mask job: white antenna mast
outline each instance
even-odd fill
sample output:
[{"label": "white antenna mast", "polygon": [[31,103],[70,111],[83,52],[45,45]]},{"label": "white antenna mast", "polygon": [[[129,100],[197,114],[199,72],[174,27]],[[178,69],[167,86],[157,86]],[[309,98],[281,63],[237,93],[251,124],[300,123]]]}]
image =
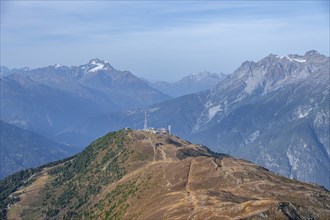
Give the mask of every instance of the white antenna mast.
[{"label": "white antenna mast", "polygon": [[145,111],[145,115],[144,126],[144,130],[147,130],[148,129],[147,120],[147,111]]}]

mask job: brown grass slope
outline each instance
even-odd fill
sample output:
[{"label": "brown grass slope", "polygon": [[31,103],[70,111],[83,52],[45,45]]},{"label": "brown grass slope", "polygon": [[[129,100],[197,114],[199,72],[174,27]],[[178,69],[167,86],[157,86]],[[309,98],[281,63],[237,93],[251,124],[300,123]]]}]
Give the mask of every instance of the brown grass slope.
[{"label": "brown grass slope", "polygon": [[157,134],[144,131],[122,130],[98,139],[77,156],[61,164],[43,169],[31,178],[35,180],[29,185],[22,187],[10,195],[11,198],[19,197],[19,201],[10,206],[7,213],[7,219],[141,219],[145,220],[162,219],[330,219],[330,193],[320,187],[288,179],[270,172],[263,168],[244,160],[240,160],[224,155],[212,153],[207,148],[184,141],[177,137],[166,134]]}]

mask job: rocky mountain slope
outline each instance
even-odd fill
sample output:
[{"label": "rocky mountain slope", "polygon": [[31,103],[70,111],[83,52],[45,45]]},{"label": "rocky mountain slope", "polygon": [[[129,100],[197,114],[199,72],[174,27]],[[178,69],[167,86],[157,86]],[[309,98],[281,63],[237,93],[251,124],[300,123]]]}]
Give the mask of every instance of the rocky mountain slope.
[{"label": "rocky mountain slope", "polygon": [[160,91],[173,97],[177,97],[193,93],[201,92],[203,91],[212,89],[213,87],[226,77],[226,75],[222,73],[219,74],[215,73],[211,73],[206,71],[195,74],[192,74],[185,77],[175,82],[171,83],[163,81],[159,81],[151,83],[148,83],[154,88],[155,88]]},{"label": "rocky mountain slope", "polygon": [[204,106],[204,110],[198,119],[193,131],[192,139],[210,146],[213,150],[227,153],[250,160],[281,174],[293,178],[310,182],[316,182],[330,188],[330,151],[329,136],[330,84],[329,73],[330,59],[314,51],[309,51],[304,56],[294,55],[282,56],[270,55],[257,62],[245,62],[229,77],[215,87],[210,93]]},{"label": "rocky mountain slope", "polygon": [[45,218],[56,219],[60,218],[69,219],[75,218],[110,219],[200,219],[204,218],[215,219],[330,219],[330,193],[319,187],[289,179],[272,173],[263,168],[244,160],[237,159],[221,154],[217,154],[199,145],[195,145],[168,134],[143,131],[122,130],[107,135],[95,141],[81,153],[64,161],[46,165],[37,169],[18,173],[7,178],[0,182],[2,215],[10,219]]},{"label": "rocky mountain slope", "polygon": [[13,173],[23,169],[39,166],[47,162],[62,159],[67,157],[74,152],[74,149],[71,149],[53,142],[39,135],[29,131],[21,129],[15,126],[6,123],[0,120],[0,148],[1,152],[0,157],[0,179],[1,179]]},{"label": "rocky mountain slope", "polygon": [[[128,71],[119,71],[114,68],[107,62],[98,59],[94,59],[84,65],[70,67],[58,65],[51,66],[43,68],[31,69],[26,68],[9,70],[5,71],[7,76],[1,77],[1,120],[36,132],[56,141],[83,146],[87,142],[80,137],[76,137],[67,135],[66,129],[72,124],[100,114],[116,111],[145,106],[166,100],[169,97],[151,87]],[[7,69],[2,66],[2,70]]]}]

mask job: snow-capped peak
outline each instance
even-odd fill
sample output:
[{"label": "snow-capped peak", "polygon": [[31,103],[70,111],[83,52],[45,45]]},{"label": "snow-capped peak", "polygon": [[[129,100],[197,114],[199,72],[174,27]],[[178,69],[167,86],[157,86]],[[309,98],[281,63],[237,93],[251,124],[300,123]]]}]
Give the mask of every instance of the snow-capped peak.
[{"label": "snow-capped peak", "polygon": [[82,67],[82,69],[86,69],[86,66],[87,66],[88,72],[97,72],[101,70],[113,69],[108,61],[104,61],[97,58],[95,58],[91,60],[90,61],[88,64]]},{"label": "snow-capped peak", "polygon": [[91,65],[104,64],[109,63],[109,62],[101,60],[97,58],[93,58],[95,59],[90,60],[89,64]]},{"label": "snow-capped peak", "polygon": [[320,53],[315,50],[311,50],[307,52],[306,51],[305,55],[290,54],[282,56],[277,56],[275,57],[282,60],[283,59],[289,60],[290,62],[294,62],[293,61],[302,63],[306,62],[312,58],[313,57],[319,57],[320,55]]},{"label": "snow-capped peak", "polygon": [[58,64],[56,64],[54,65],[55,69],[62,67],[64,65]]}]

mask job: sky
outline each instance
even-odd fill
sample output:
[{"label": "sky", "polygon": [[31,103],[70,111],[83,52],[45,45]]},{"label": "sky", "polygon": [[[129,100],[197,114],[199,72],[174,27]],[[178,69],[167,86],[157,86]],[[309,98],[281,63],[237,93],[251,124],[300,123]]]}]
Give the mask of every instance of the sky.
[{"label": "sky", "polygon": [[1,0],[1,51],[0,64],[12,68],[30,67],[35,68],[58,64],[73,66],[84,64],[93,58],[99,58],[110,62],[113,67],[119,70],[128,70],[137,76],[152,80],[174,81],[187,75],[204,71],[230,73],[239,67],[241,63],[247,60],[257,61],[270,54],[284,55],[289,54],[302,54],[313,49],[329,57],[330,46],[329,41],[329,1],[236,1],[103,1],[31,1],[23,0],[17,1]]}]

